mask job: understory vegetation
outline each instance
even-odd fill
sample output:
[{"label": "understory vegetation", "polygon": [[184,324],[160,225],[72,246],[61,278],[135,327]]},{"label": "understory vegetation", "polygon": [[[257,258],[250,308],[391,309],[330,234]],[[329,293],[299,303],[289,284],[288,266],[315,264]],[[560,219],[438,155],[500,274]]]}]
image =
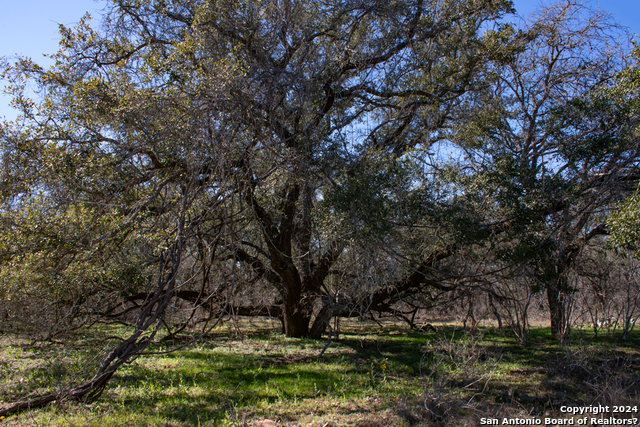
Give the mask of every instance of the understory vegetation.
[{"label": "understory vegetation", "polygon": [[[478,425],[480,418],[570,417],[559,411],[560,406],[633,405],[640,403],[640,335],[635,332],[623,342],[618,334],[595,335],[587,329],[576,330],[571,344],[561,345],[551,339],[549,328],[532,328],[531,345],[523,348],[513,336],[487,325],[471,329],[436,323],[426,331],[410,330],[394,321],[377,324],[353,321],[342,322],[339,341],[334,340],[321,357],[317,357],[325,343],[316,340],[285,338],[270,319],[243,320],[221,326],[196,344],[178,351],[166,352],[180,342],[162,342],[147,347],[149,352],[119,370],[97,402],[62,401],[43,409],[9,416],[2,421],[10,426],[267,426],[352,426],[427,425],[451,426]],[[65,390],[96,359],[110,346],[108,341],[121,339],[127,335],[122,327],[112,326],[74,332],[55,342],[33,342],[5,331],[0,338],[0,400],[11,401],[25,394],[39,395],[54,390]]]}]

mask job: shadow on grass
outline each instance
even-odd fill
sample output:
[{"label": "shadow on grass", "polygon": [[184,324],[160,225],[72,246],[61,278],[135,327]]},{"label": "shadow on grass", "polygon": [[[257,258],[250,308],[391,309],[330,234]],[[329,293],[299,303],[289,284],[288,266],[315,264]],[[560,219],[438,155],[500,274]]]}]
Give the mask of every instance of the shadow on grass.
[{"label": "shadow on grass", "polygon": [[[196,423],[205,420],[220,420],[230,416],[237,417],[239,411],[249,408],[265,408],[277,402],[285,405],[292,404],[301,399],[311,399],[329,395],[336,395],[347,398],[361,394],[360,382],[349,378],[349,370],[335,360],[314,359],[301,363],[275,363],[274,353],[254,354],[237,354],[216,353],[214,349],[200,349],[177,353],[144,365],[132,366],[116,375],[108,387],[115,392],[106,395],[115,402],[119,397],[128,409],[142,412],[154,408],[155,413],[178,422]],[[129,394],[123,397],[121,392],[125,388]],[[174,365],[175,360],[180,360],[180,365]]]},{"label": "shadow on grass", "polygon": [[[425,377],[447,351],[445,344],[451,342],[464,349],[470,338],[466,330],[442,325],[437,331],[420,332],[399,328],[391,328],[366,334],[344,329],[339,340],[334,340],[323,358],[315,358],[326,341],[283,338],[280,334],[268,331],[255,331],[243,342],[231,340],[228,333],[214,333],[209,341],[199,342],[193,349],[146,357],[119,370],[110,383],[102,401],[115,408],[114,414],[121,417],[137,413],[141,418],[140,425],[156,425],[154,419],[165,420],[176,425],[196,425],[228,419],[241,420],[243,415],[266,416],[276,406],[286,413],[296,413],[299,401],[318,402],[341,399],[377,398],[390,407],[405,396],[424,396],[431,379]],[[487,328],[480,330],[476,344],[490,362],[499,361],[499,372],[487,388],[476,400],[488,405],[512,404],[520,408],[537,405],[543,397],[562,392],[568,402],[586,402],[585,384],[597,377],[599,366],[578,357],[588,352],[591,358],[605,359],[628,353],[638,359],[637,346],[640,332],[636,331],[624,342],[613,336],[601,334],[595,340],[588,330],[574,331],[572,342],[567,347],[551,340],[549,328],[531,329],[530,345],[523,347],[510,334]],[[565,367],[581,362],[593,375],[586,379],[584,371],[570,370]],[[34,366],[34,376],[55,374],[51,369],[46,371]],[[631,376],[618,379],[635,381]],[[461,387],[461,383],[452,383],[452,387]],[[452,364],[440,370],[452,369]],[[155,349],[161,350],[165,342]]]}]

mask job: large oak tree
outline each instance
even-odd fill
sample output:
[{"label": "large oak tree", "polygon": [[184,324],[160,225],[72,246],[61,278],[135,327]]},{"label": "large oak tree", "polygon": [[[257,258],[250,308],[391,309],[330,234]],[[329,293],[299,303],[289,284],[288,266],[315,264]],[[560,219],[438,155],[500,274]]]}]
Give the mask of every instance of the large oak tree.
[{"label": "large oak tree", "polygon": [[[391,229],[390,213],[401,201],[393,191],[412,185],[396,162],[412,149],[426,150],[459,113],[468,94],[485,84],[479,79],[491,56],[481,33],[510,7],[506,0],[431,1],[415,0],[385,3],[362,1],[273,1],[117,0],[108,7],[97,30],[86,16],[76,28],[61,28],[62,42],[53,67],[46,70],[26,58],[6,65],[4,76],[9,79],[22,117],[2,126],[2,216],[6,227],[1,249],[4,288],[25,300],[53,298],[61,303],[53,320],[76,326],[100,318],[122,318],[134,326],[132,335],[105,357],[95,376],[69,393],[73,397],[99,393],[118,366],[138,354],[168,322],[176,296],[215,313],[214,306],[227,312],[241,285],[250,298],[268,288],[276,297],[286,336],[320,335],[331,313],[321,310],[312,329],[314,305],[328,302],[324,283],[337,261],[356,241],[371,237],[384,239]],[[433,243],[419,255],[428,265],[448,251]],[[399,282],[415,287],[427,280],[409,268]],[[28,88],[36,88],[42,100],[31,101]],[[15,266],[23,266],[30,274],[19,274]]]}]

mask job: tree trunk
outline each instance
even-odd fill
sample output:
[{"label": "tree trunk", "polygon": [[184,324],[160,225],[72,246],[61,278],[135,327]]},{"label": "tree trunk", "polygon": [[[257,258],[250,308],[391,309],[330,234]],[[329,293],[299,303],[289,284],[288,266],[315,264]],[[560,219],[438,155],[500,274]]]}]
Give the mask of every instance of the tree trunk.
[{"label": "tree trunk", "polygon": [[285,297],[283,314],[284,334],[288,337],[298,338],[307,337],[309,334],[310,315],[299,299],[297,300]]},{"label": "tree trunk", "polygon": [[547,282],[547,295],[550,314],[551,331],[552,339],[562,341],[568,338],[570,331],[570,323],[567,318],[570,314],[570,309],[567,313],[568,307],[567,305],[570,301],[568,293],[573,291],[571,291],[566,275],[572,253],[566,250],[555,264],[555,273],[553,278]]},{"label": "tree trunk", "polygon": [[[553,265],[553,271],[547,271],[547,294],[550,313],[551,330],[552,338],[556,340],[564,340],[569,338],[571,322],[568,318],[571,314],[571,300],[569,294],[574,292],[570,286],[567,277],[567,273],[573,263],[581,248],[596,236],[603,235],[607,233],[606,227],[601,223],[581,238],[575,233],[566,235],[565,241],[571,240],[571,244],[567,244],[558,252],[553,260],[547,265]],[[575,230],[582,230],[585,226],[591,215],[587,213],[579,220],[580,226],[574,226]]]},{"label": "tree trunk", "polygon": [[323,302],[323,306],[317,315],[310,330],[309,337],[315,339],[320,339],[326,330],[327,325],[331,318],[331,311],[328,305]]},{"label": "tree trunk", "polygon": [[550,314],[551,331],[552,339],[557,340],[565,340],[570,335],[570,323],[566,317],[571,314],[567,312],[568,292],[572,292],[568,282],[566,274],[578,250],[577,245],[569,245],[559,252],[554,263],[554,271],[548,276],[547,285],[547,295]]},{"label": "tree trunk", "polygon": [[564,317],[565,317],[564,308],[564,296],[558,288],[557,283],[550,283],[547,287],[547,296],[550,313],[551,333],[552,339],[557,340],[562,340]]},{"label": "tree trunk", "polygon": [[299,275],[295,267],[292,263],[288,263],[287,268],[280,271],[280,276],[282,277],[285,288],[285,292],[282,312],[283,316],[284,332],[285,336],[290,337],[299,338],[308,336],[311,317],[311,312],[308,301],[303,295],[302,290],[303,286]]}]

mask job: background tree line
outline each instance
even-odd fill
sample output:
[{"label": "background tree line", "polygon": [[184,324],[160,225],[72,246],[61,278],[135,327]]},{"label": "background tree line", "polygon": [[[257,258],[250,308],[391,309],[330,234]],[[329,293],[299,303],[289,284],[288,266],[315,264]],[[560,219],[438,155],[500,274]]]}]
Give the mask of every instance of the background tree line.
[{"label": "background tree line", "polygon": [[[635,260],[621,255],[637,248],[638,116],[637,52],[626,49],[627,35],[605,16],[569,1],[549,7],[517,25],[502,19],[514,10],[508,0],[421,1],[283,1],[115,0],[95,28],[85,16],[76,28],[60,28],[62,38],[54,67],[45,70],[26,57],[4,62],[4,75],[22,116],[2,126],[0,269],[2,307],[6,320],[50,339],[63,331],[107,321],[131,325],[131,336],[105,356],[94,377],[69,392],[72,397],[98,395],[116,369],[158,338],[196,327],[204,333],[226,315],[267,315],[279,318],[286,336],[321,338],[332,318],[396,316],[414,327],[417,313],[433,313],[447,306],[464,307],[473,322],[480,304],[526,343],[529,306],[544,294],[554,337],[568,338],[574,313],[602,320],[619,299],[625,332],[632,328],[640,313]],[[587,299],[578,307],[593,309],[577,313],[577,294]]]}]

